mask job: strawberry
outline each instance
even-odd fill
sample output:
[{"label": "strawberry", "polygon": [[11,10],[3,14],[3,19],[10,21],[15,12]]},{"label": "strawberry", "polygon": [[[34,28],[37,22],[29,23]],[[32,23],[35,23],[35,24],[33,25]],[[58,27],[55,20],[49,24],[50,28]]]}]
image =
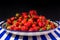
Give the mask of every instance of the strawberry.
[{"label": "strawberry", "polygon": [[33,19],[31,17],[29,20],[28,18],[28,22],[33,23]]},{"label": "strawberry", "polygon": [[39,27],[42,27],[42,25],[43,27],[42,22],[40,22],[38,23]]},{"label": "strawberry", "polygon": [[18,27],[20,23],[18,22],[17,21],[15,25]]},{"label": "strawberry", "polygon": [[23,20],[20,18],[16,21],[21,22]]},{"label": "strawberry", "polygon": [[39,29],[36,27],[37,26],[33,27],[33,31],[37,31]]},{"label": "strawberry", "polygon": [[29,27],[31,26],[31,23],[30,22],[26,22],[24,25],[24,26]]},{"label": "strawberry", "polygon": [[39,19],[44,20],[46,19],[45,16],[39,16]]},{"label": "strawberry", "polygon": [[25,19],[29,17],[27,16],[26,14],[24,17]]},{"label": "strawberry", "polygon": [[34,10],[30,10],[29,13],[32,17],[32,15],[37,15],[37,12]]},{"label": "strawberry", "polygon": [[19,31],[21,29],[18,27],[14,27],[15,32],[16,31]]},{"label": "strawberry", "polygon": [[25,19],[23,19],[21,23],[24,24],[25,24],[27,20]]},{"label": "strawberry", "polygon": [[45,29],[46,31],[46,27],[42,27],[43,32]]},{"label": "strawberry", "polygon": [[39,19],[37,19],[37,23],[41,22],[41,20]]},{"label": "strawberry", "polygon": [[11,21],[14,21],[15,17],[11,17]]},{"label": "strawberry", "polygon": [[31,28],[28,30],[32,32],[33,30],[33,28]]},{"label": "strawberry", "polygon": [[33,24],[32,23],[32,27],[35,27],[37,25]]},{"label": "strawberry", "polygon": [[27,31],[29,29],[25,26],[22,26],[21,29],[21,31]]},{"label": "strawberry", "polygon": [[15,26],[16,25],[12,25],[10,28],[10,30],[14,30]]},{"label": "strawberry", "polygon": [[11,24],[11,20],[9,19],[7,19],[7,24]]},{"label": "strawberry", "polygon": [[33,17],[34,19],[38,19],[40,17],[38,15],[34,15]]}]

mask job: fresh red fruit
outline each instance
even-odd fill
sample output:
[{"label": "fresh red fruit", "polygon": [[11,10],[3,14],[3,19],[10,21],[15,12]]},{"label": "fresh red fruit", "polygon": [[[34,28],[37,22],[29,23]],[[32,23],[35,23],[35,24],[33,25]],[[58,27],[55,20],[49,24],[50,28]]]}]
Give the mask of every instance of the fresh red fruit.
[{"label": "fresh red fruit", "polygon": [[32,24],[32,27],[36,27],[36,25],[34,24]]},{"label": "fresh red fruit", "polygon": [[41,22],[41,20],[39,19],[37,19],[37,23]]},{"label": "fresh red fruit", "polygon": [[33,19],[31,17],[29,20],[28,18],[28,22],[33,23]]},{"label": "fresh red fruit", "polygon": [[22,15],[27,15],[27,12],[23,12]]},{"label": "fresh red fruit", "polygon": [[30,22],[26,22],[24,25],[24,26],[29,27],[31,26],[31,23]]},{"label": "fresh red fruit", "polygon": [[11,20],[9,19],[7,19],[7,23],[10,24],[11,24]]},{"label": "fresh red fruit", "polygon": [[31,16],[33,15],[37,15],[37,14],[36,10],[30,10],[29,12]]},{"label": "fresh red fruit", "polygon": [[22,15],[23,17],[27,15],[27,12],[23,12]]},{"label": "fresh red fruit", "polygon": [[46,19],[45,16],[39,16],[39,19],[43,21],[47,20]]},{"label": "fresh red fruit", "polygon": [[15,17],[13,17],[12,16],[11,21],[14,21]]},{"label": "fresh red fruit", "polygon": [[28,18],[27,14],[26,16],[25,14],[24,18]]},{"label": "fresh red fruit", "polygon": [[10,30],[14,30],[15,26],[16,25],[12,25],[10,28]]},{"label": "fresh red fruit", "polygon": [[51,22],[48,20],[46,20],[45,23],[48,24]]},{"label": "fresh red fruit", "polygon": [[38,19],[40,17],[38,15],[34,15],[33,17],[34,19]]},{"label": "fresh red fruit", "polygon": [[39,27],[43,27],[45,24],[46,23],[40,22],[38,23]]},{"label": "fresh red fruit", "polygon": [[32,32],[33,30],[33,28],[31,28],[28,30]]},{"label": "fresh red fruit", "polygon": [[18,27],[20,23],[18,22],[17,21],[15,25]]},{"label": "fresh red fruit", "polygon": [[34,22],[35,25],[37,25],[37,22]]},{"label": "fresh red fruit", "polygon": [[42,27],[43,32],[45,29],[46,31],[46,27]]},{"label": "fresh red fruit", "polygon": [[26,23],[27,19],[23,19],[21,23],[24,24]]},{"label": "fresh red fruit", "polygon": [[20,18],[16,21],[21,22],[23,20]]},{"label": "fresh red fruit", "polygon": [[15,32],[16,31],[19,31],[21,29],[18,27],[14,27]]},{"label": "fresh red fruit", "polygon": [[29,29],[25,26],[22,26],[21,29],[21,31],[27,31]]},{"label": "fresh red fruit", "polygon": [[54,29],[55,27],[53,23],[49,24],[51,25],[51,29]]},{"label": "fresh red fruit", "polygon": [[38,29],[36,26],[31,28],[33,28],[33,31],[37,31]]}]

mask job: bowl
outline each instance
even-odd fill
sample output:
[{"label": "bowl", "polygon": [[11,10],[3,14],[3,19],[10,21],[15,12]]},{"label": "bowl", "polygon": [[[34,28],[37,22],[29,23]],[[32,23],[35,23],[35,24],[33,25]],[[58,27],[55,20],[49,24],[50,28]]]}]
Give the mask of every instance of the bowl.
[{"label": "bowl", "polygon": [[33,32],[29,32],[17,31],[7,30],[5,25],[4,24],[3,22],[2,27],[2,28],[6,30],[7,32],[17,35],[28,36],[35,36],[44,35],[54,31],[54,30],[58,28],[58,23],[51,21],[52,22],[57,26],[55,29],[48,30],[44,31],[39,31]]}]

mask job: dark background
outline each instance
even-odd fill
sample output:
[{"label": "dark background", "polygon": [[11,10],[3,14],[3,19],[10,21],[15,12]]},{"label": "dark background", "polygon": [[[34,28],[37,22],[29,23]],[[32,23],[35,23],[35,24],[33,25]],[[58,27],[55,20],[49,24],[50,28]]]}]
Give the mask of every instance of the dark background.
[{"label": "dark background", "polygon": [[27,12],[31,9],[37,10],[38,14],[41,15],[45,15],[46,17],[51,19],[52,20],[60,20],[59,16],[60,18],[60,6],[59,1],[46,0],[45,1],[43,0],[39,0],[41,1],[36,0],[30,1],[32,0],[28,1],[24,0],[26,1],[19,1],[7,2],[0,3],[0,19],[5,20],[10,17],[16,14],[16,12],[20,12],[27,11]]}]

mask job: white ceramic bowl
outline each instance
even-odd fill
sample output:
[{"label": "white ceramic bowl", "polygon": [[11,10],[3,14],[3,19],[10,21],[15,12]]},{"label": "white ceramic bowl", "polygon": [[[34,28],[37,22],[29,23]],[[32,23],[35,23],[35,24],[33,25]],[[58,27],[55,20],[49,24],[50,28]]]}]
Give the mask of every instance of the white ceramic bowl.
[{"label": "white ceramic bowl", "polygon": [[[14,31],[8,30],[4,28],[2,29],[4,29],[8,32],[16,35],[28,36],[35,36],[47,34],[54,31],[56,28],[54,29],[49,30],[45,31],[37,32],[26,32]],[[58,29],[58,24],[55,22],[53,22],[57,27]],[[52,21],[51,20],[51,22],[52,22]],[[2,26],[3,26],[3,25],[2,24]]]}]

